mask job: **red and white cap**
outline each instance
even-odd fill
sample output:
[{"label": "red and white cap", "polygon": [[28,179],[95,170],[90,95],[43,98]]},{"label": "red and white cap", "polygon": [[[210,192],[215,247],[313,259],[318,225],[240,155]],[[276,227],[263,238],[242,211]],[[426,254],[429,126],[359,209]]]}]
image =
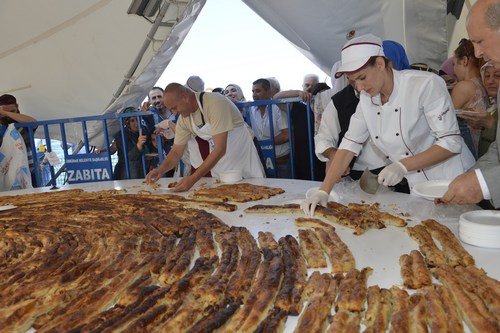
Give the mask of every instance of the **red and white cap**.
[{"label": "red and white cap", "polygon": [[382,44],[382,40],[378,37],[372,34],[366,34],[349,40],[344,46],[341,52],[341,64],[334,76],[338,78],[344,74],[354,72],[364,67],[372,56],[384,56]]}]

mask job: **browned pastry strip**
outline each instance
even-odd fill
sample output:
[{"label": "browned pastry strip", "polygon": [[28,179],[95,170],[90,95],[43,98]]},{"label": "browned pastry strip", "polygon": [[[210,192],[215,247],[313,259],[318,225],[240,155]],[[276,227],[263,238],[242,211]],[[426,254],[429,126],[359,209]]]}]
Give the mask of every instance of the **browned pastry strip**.
[{"label": "browned pastry strip", "polygon": [[228,320],[241,305],[238,303],[231,303],[225,307],[215,310],[210,311],[206,316],[194,324],[186,333],[202,333],[211,332],[220,327]]},{"label": "browned pastry strip", "polygon": [[267,313],[271,308],[282,277],[283,267],[281,255],[278,244],[274,239],[272,234],[268,232],[259,232],[258,239],[264,259],[260,266],[258,275],[252,287],[252,290],[245,304],[239,309],[236,312],[222,328],[221,326],[221,332],[253,332],[262,320],[266,317]]},{"label": "browned pastry strip", "polygon": [[170,257],[168,262],[165,265],[160,272],[158,280],[163,286],[172,284],[180,278],[188,269],[194,255],[196,235],[196,229],[191,228],[187,228],[182,231],[182,236],[173,253]]},{"label": "browned pastry strip", "polygon": [[409,306],[410,328],[409,332],[420,333],[426,333],[428,332],[427,328],[426,315],[425,301],[424,296],[418,293],[414,293],[409,298]]},{"label": "browned pastry strip", "polygon": [[435,285],[435,288],[438,294],[443,305],[443,308],[446,314],[448,328],[448,332],[463,332],[464,330],[463,322],[458,309],[455,305],[452,294],[450,292],[447,288],[441,285]]},{"label": "browned pastry strip", "polygon": [[496,332],[499,330],[498,323],[490,313],[486,309],[483,303],[482,307],[474,298],[474,294],[472,294],[463,289],[454,271],[448,266],[443,266],[432,269],[432,272],[441,283],[447,288],[451,295],[455,304],[458,308],[462,317],[473,333],[479,332],[483,333]]},{"label": "browned pastry strip", "polygon": [[496,294],[500,293],[500,281],[497,280],[488,276],[487,276],[486,272],[482,269],[480,269],[475,266],[470,265],[465,268],[470,271],[475,275],[480,276],[484,282],[486,284],[493,290],[494,290]]},{"label": "browned pastry strip", "polygon": [[367,292],[367,308],[364,321],[366,326],[365,333],[374,333],[385,332],[389,325],[389,323],[392,305],[392,295],[389,289],[380,289],[378,285],[368,287]]},{"label": "browned pastry strip", "polygon": [[218,266],[214,274],[211,275],[206,282],[196,288],[193,292],[195,299],[203,300],[203,303],[208,306],[220,306],[224,300],[226,287],[231,276],[237,267],[239,250],[235,233],[231,229],[227,228],[223,231],[217,231],[215,237],[221,248],[220,264]]},{"label": "browned pastry strip", "polygon": [[305,262],[300,253],[299,246],[294,237],[288,235],[278,240],[281,247],[284,267],[284,275],[282,283],[274,304],[275,307],[282,310],[286,313],[292,315],[298,315],[302,308],[301,297],[307,278],[307,270]]},{"label": "browned pastry strip", "polygon": [[[119,263],[114,263],[117,265],[125,265],[117,276],[112,275],[117,273],[117,269],[111,265],[102,272],[99,277],[104,278],[105,282],[98,286],[90,284],[88,288],[80,293],[79,297],[74,299],[64,307],[55,312],[50,316],[50,320],[46,321],[42,327],[37,328],[37,332],[50,332],[54,330],[66,331],[70,331],[81,324],[82,318],[90,318],[109,308],[115,301],[118,296],[128,287],[128,283],[134,281],[145,273],[149,268],[147,264],[151,259],[145,259],[143,263],[134,262],[132,254],[123,257],[123,261]],[[136,266],[133,271],[129,268]],[[87,305],[92,303],[92,307]]]},{"label": "browned pastry strip", "polygon": [[336,311],[341,310],[356,312],[360,312],[364,310],[364,305],[367,293],[367,282],[368,276],[372,273],[373,269],[369,267],[361,269],[361,272],[353,268],[346,275],[342,281],[339,288],[339,295],[336,301],[335,306]]},{"label": "browned pastry strip", "polygon": [[338,291],[338,287],[343,275],[338,274],[333,277],[329,274],[320,274],[319,272],[315,271],[309,279],[304,293],[307,295],[308,299],[307,305],[301,315],[294,331],[295,333],[308,332],[314,333],[324,332],[324,331],[328,324],[327,318],[330,314],[332,306]]},{"label": "browned pastry strip", "polygon": [[285,323],[288,316],[286,311],[276,308],[275,308],[270,311],[268,315],[259,325],[253,333],[279,333],[284,331],[285,327]]},{"label": "browned pastry strip", "polygon": [[348,205],[353,207],[357,205],[363,208],[368,212],[373,215],[372,219],[373,218],[382,222],[382,223],[400,227],[406,226],[407,222],[403,219],[399,217],[393,215],[387,212],[380,210],[380,203],[374,203],[370,205],[368,204],[359,204],[351,203]]},{"label": "browned pastry strip", "polygon": [[340,310],[334,315],[333,320],[331,324],[328,328],[326,332],[329,333],[344,333],[359,332],[360,328],[361,316],[358,312],[352,312],[344,310]]},{"label": "browned pastry strip", "polygon": [[430,273],[428,269],[420,252],[415,250],[411,250],[410,255],[403,255],[400,257],[401,275],[403,279],[403,283],[406,288],[414,289],[418,289],[424,286],[428,286],[432,284]]},{"label": "browned pastry strip", "polygon": [[126,305],[117,305],[93,317],[88,319],[87,324],[81,328],[81,333],[90,332],[97,330],[101,331],[116,324],[117,323],[124,322],[123,318],[126,316],[131,309],[135,309],[148,299],[156,294],[164,295],[166,293],[166,289],[151,284],[151,274],[145,274],[129,286],[125,294],[126,295],[130,292],[132,295],[127,296],[128,300]]},{"label": "browned pastry strip", "polygon": [[385,225],[379,218],[380,213],[379,213],[378,209],[373,209],[372,205],[367,204],[353,203],[348,203],[347,209],[353,210],[361,215],[363,219],[363,223],[367,225],[368,227],[376,229],[382,229],[386,227]]},{"label": "browned pastry strip", "polygon": [[175,203],[185,208],[206,209],[225,211],[229,212],[234,211],[238,208],[235,204],[231,204],[224,202],[215,202],[212,200],[202,200],[200,199],[196,200],[192,200],[188,198],[185,198],[181,196],[173,195],[161,194],[152,196],[153,198],[164,199],[168,200],[169,203]]},{"label": "browned pastry strip", "polygon": [[164,299],[157,300],[155,304],[136,317],[129,316],[128,323],[119,328],[125,331],[151,331],[155,327],[160,327],[165,328],[170,332],[172,327],[185,331],[196,321],[203,317],[202,309],[205,305],[199,302],[194,302],[194,297],[191,291],[197,286],[204,283],[212,274],[217,258],[198,257],[195,261],[194,266],[179,280],[172,285],[166,294]]},{"label": "browned pastry strip", "polygon": [[318,219],[312,218],[297,218],[294,223],[299,227],[313,227],[317,236],[320,241],[322,247],[330,259],[332,267],[332,273],[345,272],[355,267],[355,261],[351,252],[347,246],[340,238],[335,231],[334,227]]},{"label": "browned pastry strip", "polygon": [[[363,226],[361,215],[351,210],[344,211],[326,207],[318,206],[315,211],[315,216],[319,217],[327,221],[345,226],[355,230],[354,234],[358,235],[363,233],[367,228],[367,226]],[[285,205],[255,205],[245,209],[245,213],[270,214],[286,214],[303,215],[303,211],[298,204],[287,204]],[[352,214],[355,214],[357,218],[353,218]]]},{"label": "browned pastry strip", "polygon": [[404,230],[418,243],[420,250],[425,257],[428,266],[433,267],[446,264],[446,260],[443,253],[441,251],[437,246],[431,236],[427,231],[423,225],[419,224],[413,227],[408,227]]},{"label": "browned pastry strip", "polygon": [[217,201],[224,202],[228,201],[237,202],[245,202],[271,198],[269,197],[283,193],[284,193],[284,189],[245,183],[241,183],[239,184],[226,184],[211,188],[204,188],[195,190],[192,195],[192,198],[198,200]]},{"label": "browned pastry strip", "polygon": [[430,272],[427,267],[424,260],[423,256],[420,252],[416,250],[412,250],[410,253],[410,257],[412,258],[412,270],[414,277],[414,284],[415,290],[424,286],[430,286],[432,283]]},{"label": "browned pastry strip", "polygon": [[[189,329],[184,325],[185,329],[190,332],[200,332],[210,327],[214,329],[223,325],[226,321],[239,307],[239,303],[232,303],[226,306],[224,293],[226,288],[227,282],[237,266],[238,260],[238,248],[235,233],[227,227],[225,230],[218,230],[215,236],[216,240],[220,244],[222,253],[220,263],[215,273],[210,276],[204,283],[194,288],[192,292],[192,303],[198,304],[198,307],[190,309],[183,304],[184,315],[190,315],[190,323],[195,323]],[[196,311],[198,312],[194,319],[191,315]],[[183,320],[188,320],[185,316]],[[170,328],[167,325],[163,327]],[[179,329],[178,325],[175,329]],[[177,316],[181,319],[183,317]]]},{"label": "browned pastry strip", "polygon": [[229,280],[226,290],[226,296],[231,302],[242,303],[246,301],[250,292],[251,284],[255,276],[261,260],[261,255],[255,240],[248,230],[248,229],[240,227],[233,227],[232,229],[236,236],[238,244],[241,250],[241,257],[234,273]]},{"label": "browned pastry strip", "polygon": [[200,256],[209,257],[217,257],[217,252],[213,237],[211,225],[209,220],[213,215],[205,211],[199,211],[195,218],[198,223],[196,230],[196,244],[198,248]]},{"label": "browned pastry strip", "polygon": [[318,271],[313,271],[308,280],[307,281],[306,285],[302,294],[302,302],[307,302],[314,297],[323,295],[326,291],[330,283],[331,279],[331,274],[322,274]]},{"label": "browned pastry strip", "polygon": [[312,230],[308,229],[298,229],[300,245],[301,252],[306,259],[308,268],[316,268],[327,267],[327,264],[324,252],[315,234]]},{"label": "browned pastry strip", "polygon": [[[446,311],[438,293],[433,285],[422,288],[422,292],[424,299],[427,312],[426,320],[431,332],[438,333],[442,333],[449,332],[448,327],[448,320]],[[463,326],[461,331],[463,332]]]},{"label": "browned pastry strip", "polygon": [[86,193],[81,189],[73,189],[71,190],[66,190],[56,191],[37,193],[18,195],[8,196],[0,196],[0,205],[14,205],[20,207],[27,205],[40,204],[38,205],[42,206],[46,203],[54,202],[60,199],[66,200],[68,198],[75,198],[84,193]]},{"label": "browned pastry strip", "polygon": [[485,273],[473,266],[469,266],[465,268],[461,266],[456,266],[455,270],[462,279],[462,286],[470,292],[476,293],[483,301],[497,321],[500,322],[500,285],[497,281],[487,277]]},{"label": "browned pastry strip", "polygon": [[389,332],[391,333],[406,332],[410,332],[409,304],[408,303],[408,294],[406,291],[399,288],[393,285],[390,289],[392,296],[392,303],[393,313],[391,319],[391,323]]},{"label": "browned pastry strip", "polygon": [[[226,284],[232,271],[227,270],[231,267],[236,267],[238,251],[235,238],[233,233],[226,229],[226,233],[217,232],[216,237],[222,248],[222,265],[218,267],[217,271],[202,282],[190,285],[191,292],[187,295],[186,299],[173,316],[162,326],[162,330],[166,332],[177,331],[186,331],[190,329],[194,323],[201,321],[210,321],[210,317],[205,317],[206,313],[211,312],[215,315],[220,315],[221,313],[212,310],[215,308],[222,308],[225,302],[224,293]],[[219,324],[222,325],[220,321],[223,317],[219,319]],[[227,313],[227,311],[223,311],[222,313]]]},{"label": "browned pastry strip", "polygon": [[298,214],[303,215],[303,210],[301,209],[299,204],[270,205],[258,204],[246,208],[244,211],[247,213],[262,214]]},{"label": "browned pastry strip", "polygon": [[331,264],[331,273],[340,273],[345,272],[352,268],[354,264],[351,260],[347,261],[344,260],[345,256],[344,252],[337,246],[331,238],[326,230],[321,228],[314,228],[315,232],[322,245],[323,249],[327,254],[330,260]]},{"label": "browned pastry strip", "polygon": [[431,234],[435,238],[441,243],[443,250],[445,256],[449,265],[454,266],[460,265],[465,266],[474,265],[474,260],[472,256],[464,249],[460,242],[449,229],[445,226],[432,219],[428,219],[421,222]]}]

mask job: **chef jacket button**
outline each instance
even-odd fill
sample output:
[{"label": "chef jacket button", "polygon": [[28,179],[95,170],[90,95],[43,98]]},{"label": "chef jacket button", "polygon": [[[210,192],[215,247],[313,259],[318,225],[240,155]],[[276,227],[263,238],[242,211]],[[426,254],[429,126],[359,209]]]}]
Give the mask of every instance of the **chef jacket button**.
[{"label": "chef jacket button", "polygon": [[420,173],[421,171],[422,170],[417,170],[417,173]]},{"label": "chef jacket button", "polygon": [[407,157],[409,154],[408,152],[405,153]]},{"label": "chef jacket button", "polygon": [[377,112],[377,115],[380,115],[380,112]]},{"label": "chef jacket button", "polygon": [[376,136],[375,135],[375,139],[378,139],[380,137]]},{"label": "chef jacket button", "polygon": [[389,156],[386,156],[387,159],[389,159]]},{"label": "chef jacket button", "polygon": [[396,133],[396,136],[399,136],[399,133]]},{"label": "chef jacket button", "polygon": [[398,112],[398,109],[395,109],[395,112]]}]

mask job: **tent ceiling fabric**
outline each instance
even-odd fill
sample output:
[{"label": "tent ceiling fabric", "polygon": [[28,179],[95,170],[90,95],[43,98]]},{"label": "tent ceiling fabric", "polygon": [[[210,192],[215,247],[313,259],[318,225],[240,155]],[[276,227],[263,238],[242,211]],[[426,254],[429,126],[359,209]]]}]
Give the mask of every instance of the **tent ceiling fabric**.
[{"label": "tent ceiling fabric", "polygon": [[351,31],[355,31],[356,36],[368,33],[372,33],[384,39],[396,40],[405,46],[410,62],[423,62],[437,68],[447,56],[449,28],[446,18],[447,14],[447,0],[432,1],[426,0],[360,0],[356,1],[308,0],[241,0],[286,38],[309,59],[329,75],[333,64],[340,59],[341,48],[347,41],[346,37]]},{"label": "tent ceiling fabric", "polygon": [[[11,93],[18,98],[21,111],[39,120],[47,120],[118,112],[125,107],[139,104],[159,78],[175,54],[207,0],[164,0],[161,7],[167,10],[160,20],[171,24],[161,24],[148,45],[154,24],[142,17],[126,14],[132,1],[116,0],[3,0],[0,13],[0,28],[2,32],[2,42],[0,46],[0,69],[2,76],[0,83],[0,94]],[[341,49],[351,31],[358,35],[370,32],[383,38],[397,41],[405,46],[411,62],[424,62],[436,68],[447,57],[448,41],[456,19],[447,13],[448,0],[362,0],[354,1],[332,0],[241,0],[286,38],[309,59],[329,75],[333,63],[339,59]],[[103,145],[100,126],[88,126],[93,145]],[[81,125],[66,129],[69,142],[78,142],[81,138]],[[58,138],[60,129],[51,129],[51,137]],[[140,51],[145,48],[144,54],[134,67]],[[43,131],[39,129],[36,136],[43,137]]]},{"label": "tent ceiling fabric", "polygon": [[[2,36],[0,47],[0,70],[2,77],[0,84],[0,94],[9,93],[17,97],[21,112],[32,116],[38,120],[46,120],[103,114],[105,112],[115,112],[123,106],[140,104],[151,87],[155,84],[170,61],[200,12],[207,0],[163,1],[162,5],[170,5],[162,21],[172,23],[160,26],[131,78],[131,82],[111,105],[117,91],[138,55],[138,51],[145,42],[152,26],[145,18],[126,13],[132,1],[116,0],[47,0],[43,1],[29,0],[3,0],[0,13],[0,29]],[[78,142],[81,138],[81,125],[76,131],[66,129],[69,142]],[[58,137],[60,131],[56,128],[50,136]],[[44,135],[40,128],[36,136]]]}]

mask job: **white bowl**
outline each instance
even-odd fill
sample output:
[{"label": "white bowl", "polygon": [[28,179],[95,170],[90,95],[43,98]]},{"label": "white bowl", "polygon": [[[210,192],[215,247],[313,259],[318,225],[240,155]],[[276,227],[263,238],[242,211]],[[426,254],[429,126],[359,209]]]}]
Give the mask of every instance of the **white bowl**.
[{"label": "white bowl", "polygon": [[219,176],[220,181],[224,183],[234,183],[239,181],[242,180],[242,170],[227,170],[222,172],[221,172]]},{"label": "white bowl", "polygon": [[492,210],[478,210],[464,213],[460,216],[458,228],[459,230],[459,236],[462,241],[469,244],[481,247],[494,248],[500,248],[500,212]]},{"label": "white bowl", "polygon": [[473,237],[466,235],[460,234],[459,236],[461,240],[465,243],[472,245],[479,246],[477,247],[494,248],[500,248],[500,240],[499,238],[493,239],[484,239]]},{"label": "white bowl", "polygon": [[500,212],[493,210],[475,210],[477,211],[472,211],[461,214],[459,221],[459,227],[469,228],[474,230],[475,232],[494,233],[500,233]]},{"label": "white bowl", "polygon": [[[333,201],[337,202],[340,200],[340,196],[334,191],[333,190],[330,192],[329,201]],[[308,198],[315,194],[319,189],[319,187],[311,187],[313,188],[309,188],[306,193],[306,198]]]},{"label": "white bowl", "polygon": [[413,187],[412,192],[417,195],[429,200],[433,200],[436,198],[442,198],[447,191],[449,185],[451,181],[449,180],[431,180],[426,182],[418,183]]}]

